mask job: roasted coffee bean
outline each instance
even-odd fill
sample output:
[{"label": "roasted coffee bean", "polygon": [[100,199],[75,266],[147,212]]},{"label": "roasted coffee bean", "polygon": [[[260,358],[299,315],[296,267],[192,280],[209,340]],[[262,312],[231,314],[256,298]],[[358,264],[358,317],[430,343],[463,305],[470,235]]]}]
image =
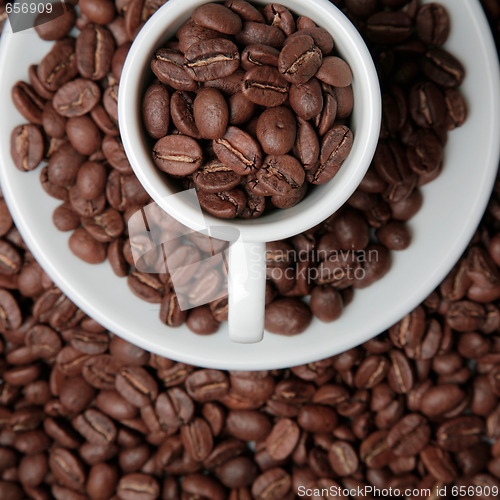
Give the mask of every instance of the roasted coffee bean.
[{"label": "roasted coffee bean", "polygon": [[217,160],[212,160],[212,161],[198,169],[193,176],[193,183],[202,191],[214,193],[231,190],[239,184],[242,178],[229,167]]},{"label": "roasted coffee bean", "polygon": [[396,424],[389,432],[387,436],[387,443],[395,455],[405,457],[414,455],[423,449],[429,441],[431,430],[425,418],[417,414],[409,414]]},{"label": "roasted coffee bean", "polygon": [[290,151],[295,143],[296,133],[296,123],[294,115],[288,108],[282,107],[276,107],[264,111],[260,116],[257,123],[257,137],[264,152],[271,155],[284,155]]},{"label": "roasted coffee bean", "polygon": [[160,487],[156,479],[150,475],[142,473],[131,473],[121,477],[118,483],[117,489],[118,497],[124,500],[132,500],[136,499],[147,500],[153,500],[159,497]]},{"label": "roasted coffee bean", "polygon": [[149,135],[155,139],[159,139],[167,135],[168,131],[170,116],[169,111],[170,97],[167,88],[158,82],[149,87],[144,97],[142,107],[143,119],[145,127]]},{"label": "roasted coffee bean", "polygon": [[99,100],[101,96],[101,91],[97,84],[89,80],[83,78],[79,78],[69,82],[64,85],[56,92],[53,103],[55,110],[63,116],[68,117],[82,116],[92,110]]},{"label": "roasted coffee bean", "polygon": [[26,120],[37,125],[42,125],[42,115],[45,102],[35,91],[31,85],[19,80],[12,89],[11,95],[13,103]]},{"label": "roasted coffee bean", "polygon": [[77,152],[83,155],[90,156],[100,148],[102,137],[100,130],[95,123],[88,115],[69,118],[66,124],[66,133],[70,142]]},{"label": "roasted coffee bean", "polygon": [[298,161],[293,157],[289,155],[269,155],[264,160],[262,167],[257,171],[256,178],[269,194],[283,195],[288,196],[301,187],[305,180],[305,174],[304,170]]},{"label": "roasted coffee bean", "polygon": [[262,164],[262,153],[259,144],[247,133],[236,127],[230,126],[222,138],[216,139],[213,143],[213,149],[219,160],[224,164],[232,168],[237,175],[246,175],[260,168]]},{"label": "roasted coffee bean", "polygon": [[275,460],[282,460],[288,457],[294,450],[298,442],[300,435],[300,429],[294,421],[290,419],[280,419],[276,425],[272,429],[266,439],[266,448],[270,456]]},{"label": "roasted coffee bean", "polygon": [[[186,52],[184,59],[184,67],[193,80],[203,82],[225,77],[231,75],[238,68],[240,60],[240,55],[238,49],[234,43],[226,39],[220,38],[216,39],[205,40],[198,44],[193,44]],[[186,90],[194,90],[192,89],[183,89]]]},{"label": "roasted coffee bean", "polygon": [[98,410],[92,409],[88,409],[83,413],[74,418],[72,424],[75,429],[90,442],[99,445],[107,445],[115,441],[117,433],[116,427],[111,419]]},{"label": "roasted coffee bean", "polygon": [[236,41],[241,45],[264,44],[279,49],[281,49],[285,40],[285,35],[283,31],[274,26],[270,26],[260,22],[248,21],[243,23],[243,28],[236,36]]},{"label": "roasted coffee bean", "polygon": [[333,471],[341,477],[349,476],[355,473],[358,467],[358,457],[354,449],[351,444],[345,441],[336,441],[331,446],[328,453],[328,459]]},{"label": "roasted coffee bean", "polygon": [[81,76],[93,80],[99,80],[105,77],[111,69],[111,63],[113,54],[115,47],[115,42],[112,34],[106,27],[94,24],[88,24],[81,32],[77,38],[75,50],[76,52],[76,62],[78,70]]},{"label": "roasted coffee bean", "polygon": [[207,458],[213,449],[213,439],[210,428],[206,421],[200,418],[195,418],[192,422],[181,427],[181,439],[188,455],[197,461],[201,461]]},{"label": "roasted coffee bean", "polygon": [[[203,138],[208,139],[219,139],[225,134],[229,119],[229,111],[227,103],[222,94],[218,90],[210,88],[205,88],[198,92],[193,105],[193,113],[197,129]],[[210,5],[219,5],[217,4],[207,4]]]},{"label": "roasted coffee bean", "polygon": [[221,37],[221,33],[217,31],[202,26],[196,23],[191,18],[177,31],[176,35],[179,41],[179,48],[182,53],[185,53],[193,44],[203,40],[213,39]]},{"label": "roasted coffee bean", "polygon": [[429,50],[422,59],[421,64],[422,70],[427,77],[434,82],[439,85],[446,88],[458,87],[462,83],[465,76],[465,70],[462,64],[455,57],[445,50],[439,48],[435,48]]},{"label": "roasted coffee bean", "polygon": [[74,254],[81,259],[90,264],[97,264],[103,262],[106,258],[106,246],[92,237],[84,228],[79,228],[74,231],[69,240],[69,247]]},{"label": "roasted coffee bean", "polygon": [[278,62],[278,69],[285,79],[292,83],[297,84],[305,83],[311,79],[318,71],[322,62],[322,51],[315,45],[314,40],[309,36],[303,35],[295,37],[286,44],[280,54]]},{"label": "roasted coffee bean", "polygon": [[60,447],[56,447],[51,450],[49,457],[49,465],[50,469],[58,481],[72,489],[77,490],[81,489],[84,485],[86,477],[85,470],[81,462],[72,452]]},{"label": "roasted coffee bean", "polygon": [[376,235],[380,242],[390,250],[403,250],[407,248],[411,241],[411,236],[407,226],[403,223],[395,221],[389,221],[387,224],[376,230]]},{"label": "roasted coffee bean", "polygon": [[258,500],[263,500],[269,498],[271,491],[272,498],[276,499],[285,497],[291,488],[291,479],[289,474],[284,469],[277,467],[273,468],[270,468],[258,476],[253,483],[251,490],[252,496]]},{"label": "roasted coffee bean", "polygon": [[30,171],[36,168],[43,159],[45,150],[44,140],[41,131],[36,125],[30,124],[17,126],[12,132],[11,137],[11,156],[16,167],[22,171]]},{"label": "roasted coffee bean", "polygon": [[335,320],[341,315],[343,308],[343,301],[339,292],[333,287],[327,285],[325,286],[317,286],[312,289],[310,307],[313,314],[319,319],[324,322],[330,322]]},{"label": "roasted coffee bean", "polygon": [[330,56],[323,59],[322,63],[316,74],[316,77],[323,82],[333,86],[334,87],[349,87],[352,82],[352,73],[348,64],[341,58],[334,56]]},{"label": "roasted coffee bean", "polygon": [[246,98],[255,104],[270,107],[282,105],[288,98],[289,84],[278,71],[277,68],[270,66],[258,66],[251,69],[245,74],[242,85],[242,91]]},{"label": "roasted coffee bean", "polygon": [[443,95],[437,86],[430,82],[415,85],[410,91],[409,102],[409,110],[414,121],[421,127],[436,127],[443,123],[446,117],[446,107]]},{"label": "roasted coffee bean", "polygon": [[296,38],[306,35],[311,37],[314,41],[315,45],[320,48],[321,51],[324,57],[325,56],[331,53],[333,49],[334,45],[334,41],[332,35],[327,31],[323,28],[319,27],[313,27],[309,28],[302,29],[291,35],[286,39],[285,44],[288,44]]},{"label": "roasted coffee bean", "polygon": [[53,47],[42,60],[38,66],[37,75],[41,83],[51,92],[56,92],[60,87],[74,79],[78,74],[78,69],[76,64],[75,47],[75,40],[72,38],[66,38],[55,43]]},{"label": "roasted coffee bean", "polygon": [[102,462],[94,465],[89,470],[86,489],[91,498],[97,500],[105,500],[109,498],[114,494],[119,478],[118,470],[114,465]]},{"label": "roasted coffee bean", "polygon": [[367,20],[367,34],[370,39],[378,43],[393,44],[403,42],[411,36],[413,30],[412,21],[409,15],[400,11],[387,11],[383,12],[378,12],[370,16]]},{"label": "roasted coffee bean", "polygon": [[236,217],[242,213],[246,205],[246,194],[240,189],[236,188],[231,190],[214,193],[201,191],[198,194],[198,199],[202,208],[209,213],[215,216],[226,219],[231,219]]},{"label": "roasted coffee bean", "polygon": [[158,49],[155,53],[151,63],[151,69],[161,83],[168,85],[177,90],[190,91],[198,89],[198,85],[184,66],[184,57],[181,52],[171,49]]},{"label": "roasted coffee bean", "polygon": [[222,33],[230,35],[236,35],[242,29],[242,22],[240,17],[230,9],[219,4],[213,3],[208,3],[210,4],[203,5],[194,10],[192,16],[193,21],[199,25],[216,31]]},{"label": "roasted coffee bean", "polygon": [[161,303],[160,316],[160,320],[168,326],[173,327],[177,327],[183,324],[187,317],[187,311],[181,310],[178,301],[177,295],[173,292],[172,292],[165,295]]},{"label": "roasted coffee bean", "polygon": [[95,23],[104,25],[110,23],[114,19],[116,14],[115,7],[113,2],[109,0],[100,1],[96,0],[82,0],[79,5],[82,12],[87,16],[90,21]]},{"label": "roasted coffee bean", "polygon": [[66,6],[58,3],[51,4],[51,9],[38,14],[36,17],[34,25],[36,31],[39,37],[44,40],[58,40],[66,36],[75,24],[76,16],[74,9],[67,9]]},{"label": "roasted coffee bean", "polygon": [[265,18],[268,24],[275,26],[279,28],[288,36],[295,32],[296,28],[296,24],[293,16],[291,12],[285,7],[277,3],[273,3],[265,7],[263,11]]},{"label": "roasted coffee bean", "polygon": [[320,145],[318,137],[312,125],[304,119],[298,118],[298,127],[296,141],[294,147],[294,154],[300,161],[306,170],[309,170],[316,165],[320,154]]},{"label": "roasted coffee bean", "polygon": [[321,113],[323,106],[323,96],[320,83],[316,78],[311,78],[308,82],[301,84],[292,84],[290,88],[289,95],[290,103],[296,114],[305,120],[309,120]]},{"label": "roasted coffee bean", "polygon": [[285,335],[295,335],[305,330],[309,325],[312,318],[312,314],[310,309],[305,303],[298,299],[294,298],[282,298],[276,300],[266,307],[266,312],[265,327],[269,332]]},{"label": "roasted coffee bean", "polygon": [[158,392],[158,387],[156,382],[146,370],[140,367],[130,367],[121,369],[116,378],[116,390],[128,401],[140,409],[156,399]]},{"label": "roasted coffee bean", "polygon": [[249,70],[256,66],[273,66],[278,67],[278,61],[280,53],[276,48],[267,45],[259,44],[247,45],[241,55],[241,64],[244,69],[248,71]]},{"label": "roasted coffee bean", "polygon": [[178,176],[185,176],[191,174],[202,165],[203,159],[203,151],[197,142],[193,139],[187,136],[177,135],[172,135],[161,138],[155,145],[153,149],[153,159],[157,167],[163,171]]},{"label": "roasted coffee bean", "polygon": [[416,25],[418,37],[426,44],[440,46],[444,44],[449,36],[450,28],[450,20],[446,9],[441,5],[437,3],[431,3],[431,4],[421,6],[418,11],[416,19]]},{"label": "roasted coffee bean", "polygon": [[322,184],[333,178],[336,174],[349,154],[352,147],[353,139],[353,134],[347,127],[342,125],[333,127],[323,138],[321,146],[320,159],[320,164],[307,171],[307,180],[313,184]]},{"label": "roasted coffee bean", "polygon": [[480,442],[485,431],[484,421],[480,418],[475,416],[461,416],[447,421],[440,426],[436,432],[437,443],[445,450],[457,452],[465,448],[467,448]]}]

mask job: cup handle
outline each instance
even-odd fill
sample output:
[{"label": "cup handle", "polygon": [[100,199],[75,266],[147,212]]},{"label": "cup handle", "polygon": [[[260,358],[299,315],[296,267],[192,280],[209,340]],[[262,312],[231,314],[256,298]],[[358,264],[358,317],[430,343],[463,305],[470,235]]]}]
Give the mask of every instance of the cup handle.
[{"label": "cup handle", "polygon": [[265,301],[266,268],[265,243],[259,242],[244,242],[240,238],[229,247],[228,264],[228,315],[229,337],[233,342],[242,343],[255,343],[262,340],[264,327]]}]

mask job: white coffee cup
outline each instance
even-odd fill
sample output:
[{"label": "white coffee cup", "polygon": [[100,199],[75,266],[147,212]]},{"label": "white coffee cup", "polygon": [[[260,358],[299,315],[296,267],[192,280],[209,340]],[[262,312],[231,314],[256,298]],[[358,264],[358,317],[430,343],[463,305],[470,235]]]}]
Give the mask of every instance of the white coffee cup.
[{"label": "white coffee cup", "polygon": [[[196,231],[206,230],[208,226],[228,229],[227,234],[239,234],[239,238],[230,245],[228,286],[229,298],[229,336],[234,342],[251,343],[261,341],[264,332],[265,268],[265,243],[288,238],[317,225],[341,207],[356,189],[369,167],[378,141],[381,117],[381,98],[377,74],[370,54],[360,34],[343,13],[327,0],[284,0],[280,2],[296,14],[309,17],[332,34],[336,49],[351,67],[353,78],[354,107],[350,125],[354,138],[351,152],[334,178],[323,185],[315,186],[299,204],[286,210],[277,210],[255,219],[245,220],[224,220],[205,214],[202,219],[197,208],[185,202],[183,197],[173,196],[180,189],[165,179],[164,174],[157,169],[152,160],[150,147],[142,124],[141,103],[147,83],[151,81],[150,62],[154,50],[173,37],[178,29],[198,6],[205,4],[209,0],[170,0],[153,15],[137,36],[128,54],[120,80],[118,110],[120,131],[125,150],[136,176],[156,203],[178,221]],[[256,4],[267,5],[266,0],[252,0]],[[224,231],[218,231],[218,238],[224,239]]]}]

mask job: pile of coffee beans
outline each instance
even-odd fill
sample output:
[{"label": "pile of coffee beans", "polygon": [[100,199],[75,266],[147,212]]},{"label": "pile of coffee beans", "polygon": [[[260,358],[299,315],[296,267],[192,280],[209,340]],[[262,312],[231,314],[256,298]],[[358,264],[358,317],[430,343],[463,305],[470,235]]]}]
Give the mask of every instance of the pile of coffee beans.
[{"label": "pile of coffee beans", "polygon": [[[442,169],[447,133],[464,122],[468,111],[459,87],[466,75],[460,62],[442,47],[451,29],[447,11],[437,3],[421,5],[418,0],[339,0],[332,2],[344,11],[363,35],[378,68],[383,100],[383,120],[379,143],[374,160],[360,186],[342,209],[318,226],[287,241],[269,243],[268,251],[267,313],[266,328],[275,333],[291,335],[305,331],[313,315],[323,321],[333,321],[353,299],[354,289],[369,286],[389,271],[392,251],[405,250],[411,242],[411,232],[406,223],[419,211],[424,199],[419,188],[437,177]],[[115,274],[126,279],[133,292],[149,302],[160,303],[160,320],[173,327],[186,321],[190,329],[201,334],[212,334],[227,317],[227,300],[222,299],[183,313],[178,306],[178,300],[168,270],[159,274],[136,269],[127,224],[131,216],[152,201],[133,173],[121,143],[117,121],[117,90],[125,57],[139,28],[165,0],[82,0],[75,25],[81,31],[76,39],[67,35],[70,25],[64,20],[55,19],[43,33],[45,39],[58,39],[40,63],[29,68],[29,82],[17,82],[12,92],[14,103],[28,122],[12,131],[12,156],[17,168],[30,171],[41,165],[41,184],[48,194],[62,201],[52,219],[59,230],[72,232],[69,243],[72,252],[87,263],[99,263],[108,259]],[[298,135],[306,145],[314,144],[320,128],[327,133],[332,112],[336,105],[336,118],[348,115],[350,87],[332,87],[334,91],[324,93],[326,83],[322,82],[323,107],[322,120],[298,118]],[[171,140],[192,140],[186,130],[196,130],[195,115],[189,111],[196,98],[189,89],[170,93],[158,82],[148,91],[149,101],[169,99],[173,124],[187,139],[171,134]],[[242,68],[225,78],[205,83],[200,95],[224,94],[229,110],[249,101],[240,91]],[[291,19],[279,4],[270,4],[260,15],[275,25],[242,20],[243,25],[287,38]],[[195,238],[184,242],[178,265],[192,264],[193,254],[203,261],[221,242],[204,243]],[[192,179],[206,192],[220,176],[220,160],[214,159]],[[185,44],[164,49],[170,54],[190,43],[190,36],[214,34],[225,40],[218,31],[190,22],[178,34]],[[261,194],[247,195],[247,204],[241,216],[250,218],[263,207]],[[256,11],[245,0],[229,0],[225,5],[233,13]],[[294,26],[311,34],[324,32],[307,18],[298,18]],[[302,165],[313,165],[317,150],[303,149]],[[166,131],[160,126],[167,114],[157,116],[158,134]],[[237,180],[240,175],[231,170],[222,178]],[[272,204],[279,198],[289,203],[290,198],[272,196]],[[230,216],[233,205],[221,204],[225,209]],[[275,113],[279,107],[273,107],[260,114]],[[310,306],[301,299],[311,294]]]},{"label": "pile of coffee beans", "polygon": [[260,9],[247,3],[230,0],[224,4],[208,3],[196,8],[189,20],[178,30],[176,39],[156,51],[151,62],[151,69],[157,79],[147,90],[142,103],[143,119],[146,131],[155,142],[151,149],[154,163],[161,171],[196,187],[201,207],[212,215],[223,218],[257,218],[271,208],[289,208],[300,202],[307,193],[309,185],[323,184],[334,177],[351,151],[353,134],[346,124],[353,108],[352,75],[349,65],[332,52],[335,44],[332,35],[304,17],[298,18],[283,5],[269,4]]},{"label": "pile of coffee beans", "polygon": [[[500,179],[485,217],[469,248],[449,276],[422,304],[386,332],[356,348],[323,360],[282,370],[245,372],[202,369],[151,354],[109,333],[70,302],[51,282],[23,243],[4,203],[0,196],[0,446],[0,499],[5,500],[180,500],[290,500],[294,498],[363,498],[448,499],[461,498],[460,491],[477,500],[498,498],[500,478]],[[365,487],[393,490],[370,494]],[[328,494],[315,493],[314,489],[328,489]]]}]

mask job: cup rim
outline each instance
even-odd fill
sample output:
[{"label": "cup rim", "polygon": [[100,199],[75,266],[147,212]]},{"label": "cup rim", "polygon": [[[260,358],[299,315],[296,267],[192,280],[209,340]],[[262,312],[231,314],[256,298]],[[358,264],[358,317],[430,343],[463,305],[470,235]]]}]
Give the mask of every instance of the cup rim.
[{"label": "cup rim", "polygon": [[[152,160],[150,148],[146,148],[140,101],[144,91],[144,81],[151,56],[166,37],[165,32],[175,26],[174,33],[195,8],[212,0],[169,0],[147,22],[137,36],[130,49],[123,68],[118,95],[118,119],[123,146],[135,174],[152,199],[164,210],[184,225],[198,231],[210,227],[229,227],[238,231],[241,238],[247,241],[273,241],[287,238],[311,228],[320,223],[341,207],[357,188],[369,167],[378,143],[382,110],[381,95],[378,77],[371,55],[361,35],[347,17],[335,6],[327,0],[283,0],[282,4],[301,15],[305,8],[314,14],[309,16],[321,26],[331,23],[335,28],[334,38],[338,51],[347,59],[353,70],[354,116],[358,116],[352,150],[334,179],[314,188],[314,192],[309,194],[296,206],[283,210],[277,210],[256,219],[221,219],[203,212],[201,226],[199,208],[185,202],[183,197],[169,196],[175,193],[162,178],[164,174],[157,169]],[[264,4],[264,0],[255,1]]]}]

